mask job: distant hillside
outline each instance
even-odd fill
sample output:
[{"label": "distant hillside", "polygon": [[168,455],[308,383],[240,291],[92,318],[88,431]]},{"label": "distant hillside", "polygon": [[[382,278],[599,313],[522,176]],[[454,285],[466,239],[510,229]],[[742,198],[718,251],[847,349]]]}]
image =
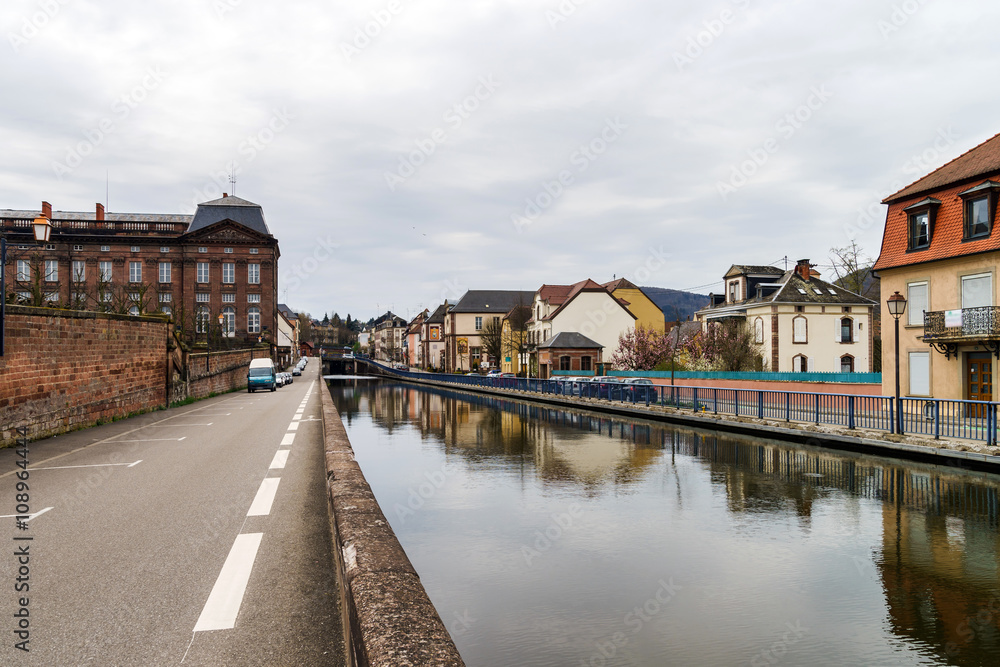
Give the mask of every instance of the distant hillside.
[{"label": "distant hillside", "polygon": [[696,311],[706,306],[709,300],[708,296],[673,289],[656,287],[642,287],[643,292],[664,312],[665,320],[674,321],[679,317],[683,320],[689,319]]}]

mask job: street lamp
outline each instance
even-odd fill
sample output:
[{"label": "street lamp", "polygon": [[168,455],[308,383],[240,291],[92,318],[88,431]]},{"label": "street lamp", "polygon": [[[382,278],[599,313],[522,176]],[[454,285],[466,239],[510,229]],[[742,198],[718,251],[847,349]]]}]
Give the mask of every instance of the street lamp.
[{"label": "street lamp", "polygon": [[[6,304],[6,260],[7,242],[5,237],[0,236],[0,358],[5,355],[5,326]],[[32,225],[35,243],[46,243],[50,240],[51,228],[51,222],[47,217],[41,215],[36,217]]]},{"label": "street lamp", "polygon": [[897,290],[887,300],[887,305],[889,312],[894,317],[894,335],[895,345],[894,349],[895,365],[895,394],[897,421],[896,426],[896,433],[902,434],[902,416],[900,392],[899,355],[899,319],[904,314],[907,302],[904,296]]}]

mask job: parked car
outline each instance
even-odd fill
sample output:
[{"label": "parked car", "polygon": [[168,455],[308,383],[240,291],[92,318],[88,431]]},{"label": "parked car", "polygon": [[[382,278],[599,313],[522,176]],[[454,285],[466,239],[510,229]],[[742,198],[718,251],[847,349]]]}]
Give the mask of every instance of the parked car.
[{"label": "parked car", "polygon": [[288,384],[292,384],[294,380],[293,377],[293,373],[289,372],[284,372],[286,373],[283,373],[285,377],[285,383]]},{"label": "parked car", "polygon": [[292,375],[295,376],[301,376],[302,372],[302,368],[298,366],[292,370]]},{"label": "parked car", "polygon": [[624,394],[624,399],[644,402],[647,400],[654,401],[657,397],[657,392],[654,384],[651,379],[643,378],[629,378],[625,381]]},{"label": "parked car", "polygon": [[271,391],[275,391],[277,387],[277,375],[273,363],[270,359],[255,359],[250,362],[247,378],[248,382],[247,388],[248,393],[252,393],[259,389],[268,389]]},{"label": "parked car", "polygon": [[487,377],[498,377],[502,375],[501,371],[498,369],[494,369],[487,372]]},{"label": "parked car", "polygon": [[610,376],[598,376],[593,379],[593,382],[597,383],[598,387],[596,396],[600,398],[611,399],[620,398],[622,389],[624,386],[623,378]]}]

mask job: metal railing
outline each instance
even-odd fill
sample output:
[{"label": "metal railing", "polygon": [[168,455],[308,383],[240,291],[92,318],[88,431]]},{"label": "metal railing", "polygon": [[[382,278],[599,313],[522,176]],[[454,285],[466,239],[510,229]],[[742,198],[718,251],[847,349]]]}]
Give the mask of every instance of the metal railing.
[{"label": "metal railing", "polygon": [[955,319],[949,324],[946,313],[953,313],[957,311],[932,311],[924,313],[924,339],[940,338],[981,337],[1000,336],[1000,307],[992,306],[981,307],[960,309],[961,317]]},{"label": "metal railing", "polygon": [[[548,379],[441,374],[398,370],[370,360],[363,360],[394,377],[439,381],[454,384],[580,398],[600,399],[639,406],[659,406],[704,413],[778,421],[834,425],[848,428],[885,431],[889,433],[910,434],[984,441],[991,446],[998,443],[998,403],[966,400],[902,398],[897,401],[894,397],[769,390],[736,389],[642,384],[638,385],[619,382],[571,382],[560,378]],[[895,419],[900,412],[902,420]]]}]

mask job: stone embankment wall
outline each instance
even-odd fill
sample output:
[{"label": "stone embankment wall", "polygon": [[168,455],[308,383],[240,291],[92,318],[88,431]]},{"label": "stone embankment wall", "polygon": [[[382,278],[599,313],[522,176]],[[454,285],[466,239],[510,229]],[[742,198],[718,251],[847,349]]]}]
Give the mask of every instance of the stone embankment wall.
[{"label": "stone embankment wall", "polygon": [[15,427],[25,427],[33,440],[164,405],[167,391],[167,344],[169,323],[161,317],[136,317],[112,314],[14,306],[8,306],[5,324],[5,355],[0,360],[0,447],[13,444]]},{"label": "stone embankment wall", "polygon": [[321,393],[324,429],[327,475],[332,522],[333,546],[341,586],[345,639],[352,665],[378,667],[396,667],[402,665],[435,665],[464,666],[464,662],[377,502],[355,459],[346,431],[327,389],[323,387]]},{"label": "stone embankment wall", "polygon": [[193,353],[184,355],[188,378],[183,379],[183,374],[175,372],[172,381],[172,391],[171,402],[192,398],[203,398],[213,393],[224,393],[232,390],[245,388],[247,384],[247,372],[251,359],[268,358],[270,351],[266,348],[224,351],[207,353]]}]

